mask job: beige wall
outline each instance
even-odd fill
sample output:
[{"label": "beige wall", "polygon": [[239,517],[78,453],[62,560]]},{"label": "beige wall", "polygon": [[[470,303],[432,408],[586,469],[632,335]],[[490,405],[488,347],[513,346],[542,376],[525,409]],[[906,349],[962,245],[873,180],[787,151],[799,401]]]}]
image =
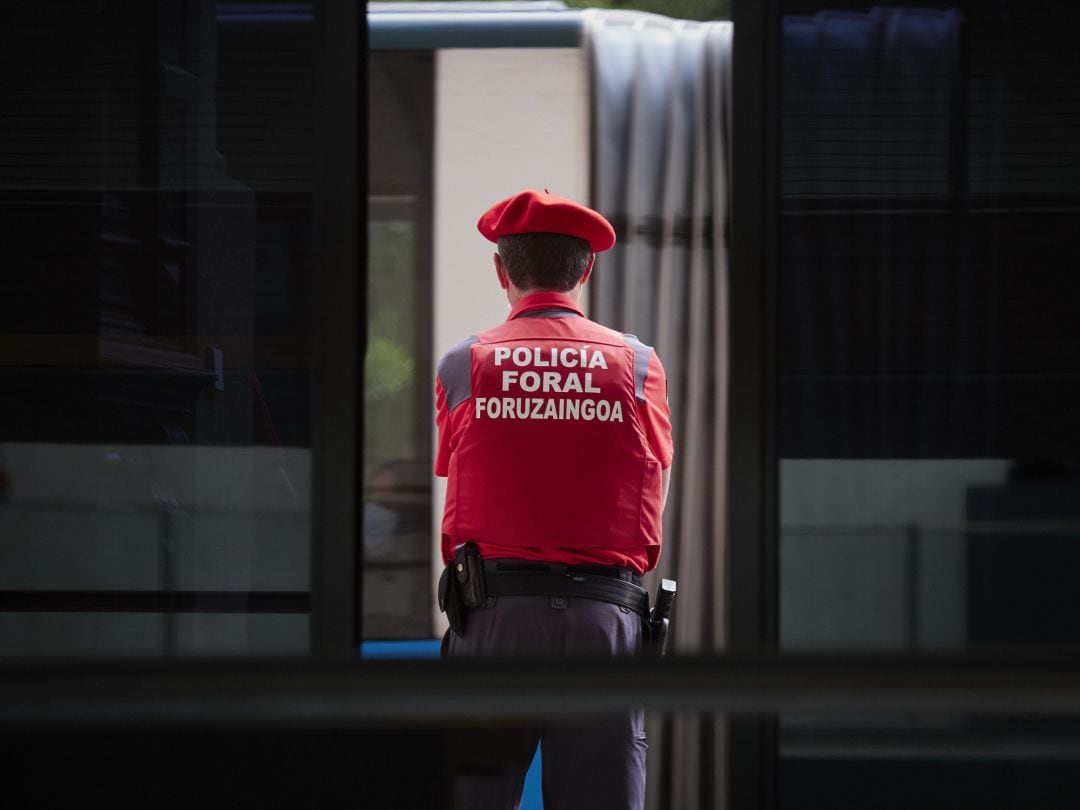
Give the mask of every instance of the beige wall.
[{"label": "beige wall", "polygon": [[[589,192],[589,88],[585,53],[580,49],[536,49],[447,50],[438,52],[436,63],[436,118],[434,200],[434,352],[436,359],[459,340],[500,322],[507,314],[507,301],[495,278],[491,256],[495,247],[478,234],[475,225],[481,213],[493,203],[525,188],[547,189],[558,195],[587,201]],[[438,543],[446,481],[437,478],[434,490],[434,543]],[[436,577],[442,564],[437,552],[433,557]],[[436,605],[436,628],[445,627]]]}]

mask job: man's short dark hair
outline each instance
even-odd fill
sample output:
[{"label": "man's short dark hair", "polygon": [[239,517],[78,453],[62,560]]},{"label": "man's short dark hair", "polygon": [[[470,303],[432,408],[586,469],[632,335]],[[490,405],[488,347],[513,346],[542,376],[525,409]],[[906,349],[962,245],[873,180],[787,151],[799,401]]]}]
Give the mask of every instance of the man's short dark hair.
[{"label": "man's short dark hair", "polygon": [[498,239],[498,251],[512,283],[520,290],[547,290],[566,292],[577,284],[588,267],[592,252],[588,242],[578,237],[554,233],[527,233],[502,236]]}]

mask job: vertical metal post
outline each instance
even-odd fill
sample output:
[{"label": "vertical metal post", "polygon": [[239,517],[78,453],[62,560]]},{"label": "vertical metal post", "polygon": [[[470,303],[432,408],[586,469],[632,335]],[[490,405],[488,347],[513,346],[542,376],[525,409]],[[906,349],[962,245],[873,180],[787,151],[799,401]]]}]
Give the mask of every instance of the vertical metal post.
[{"label": "vertical metal post", "polygon": [[366,83],[360,80],[366,65],[366,17],[363,4],[330,0],[315,0],[312,48],[317,60],[315,176],[313,186],[315,341],[313,382],[312,555],[311,577],[312,597],[311,634],[313,653],[341,655],[356,652],[360,634],[360,580],[359,461],[362,451],[362,399],[360,395],[366,331],[366,222],[364,197],[366,167]]},{"label": "vertical metal post", "polygon": [[[774,319],[779,197],[778,151],[780,48],[780,0],[734,0],[733,82],[732,245],[730,346],[735,347],[730,364],[729,443],[729,559],[728,563],[729,635],[731,652],[757,653],[776,649],[778,638],[778,516],[775,400],[776,350]],[[728,808],[768,808],[776,806],[777,722],[775,718],[733,718],[730,726]]]}]

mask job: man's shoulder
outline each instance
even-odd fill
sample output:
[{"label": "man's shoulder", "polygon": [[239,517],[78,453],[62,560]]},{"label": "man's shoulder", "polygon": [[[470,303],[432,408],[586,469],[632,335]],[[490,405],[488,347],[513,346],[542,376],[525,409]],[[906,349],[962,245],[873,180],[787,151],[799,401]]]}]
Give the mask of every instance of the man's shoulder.
[{"label": "man's shoulder", "polygon": [[479,341],[478,336],[472,335],[460,341],[445,352],[439,360],[436,367],[437,375],[445,387],[450,379],[460,378],[463,373],[467,375],[471,360],[471,347]]},{"label": "man's shoulder", "polygon": [[479,341],[479,335],[474,334],[459,341],[444,352],[442,359],[462,354],[467,354],[470,350],[471,346],[475,344]]},{"label": "man's shoulder", "polygon": [[622,333],[621,336],[624,343],[637,353],[642,353],[646,352],[651,353],[655,351],[651,345],[647,345],[634,334],[630,333]]}]

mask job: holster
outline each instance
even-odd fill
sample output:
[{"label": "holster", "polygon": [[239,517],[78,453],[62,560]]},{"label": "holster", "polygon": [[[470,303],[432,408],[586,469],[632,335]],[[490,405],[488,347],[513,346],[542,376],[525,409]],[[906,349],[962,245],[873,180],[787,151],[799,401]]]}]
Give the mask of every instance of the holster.
[{"label": "holster", "polygon": [[645,624],[645,640],[644,647],[646,655],[661,658],[665,655],[666,651],[669,628],[669,618],[658,618],[651,614],[649,619]]},{"label": "holster", "polygon": [[666,653],[671,611],[673,607],[677,586],[674,580],[662,579],[658,587],[656,599],[645,624],[645,649],[647,654],[659,658],[663,657]]},{"label": "holster", "polygon": [[486,590],[483,566],[483,562],[478,548],[474,542],[470,541],[459,545],[454,550],[454,573],[459,586],[463,603],[467,607],[482,607],[486,601]]},{"label": "holster", "polygon": [[476,544],[470,541],[459,545],[454,550],[454,556],[441,575],[438,590],[439,609],[446,613],[450,628],[459,636],[464,636],[467,608],[483,606],[486,601],[486,590],[483,569],[483,562]]}]

